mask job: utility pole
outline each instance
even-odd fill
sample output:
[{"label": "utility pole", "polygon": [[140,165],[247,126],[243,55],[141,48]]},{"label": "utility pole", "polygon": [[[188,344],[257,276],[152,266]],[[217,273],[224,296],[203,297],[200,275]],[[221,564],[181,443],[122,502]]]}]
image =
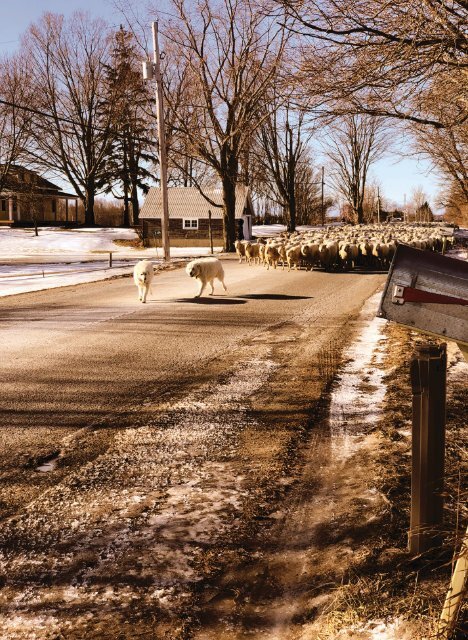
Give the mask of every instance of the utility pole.
[{"label": "utility pole", "polygon": [[377,221],[379,225],[380,223],[380,196],[379,187],[377,187]]},{"label": "utility pole", "polygon": [[159,149],[160,175],[160,181],[162,196],[163,211],[161,221],[162,240],[164,259],[166,261],[170,261],[169,224],[168,190],[167,183],[167,166],[166,145],[164,115],[162,82],[160,68],[160,59],[158,37],[158,22],[152,22],[153,47],[154,75],[156,83],[156,100],[158,127]]},{"label": "utility pole", "polygon": [[321,221],[323,227],[325,223],[324,206],[324,168],[322,165],[321,174]]}]

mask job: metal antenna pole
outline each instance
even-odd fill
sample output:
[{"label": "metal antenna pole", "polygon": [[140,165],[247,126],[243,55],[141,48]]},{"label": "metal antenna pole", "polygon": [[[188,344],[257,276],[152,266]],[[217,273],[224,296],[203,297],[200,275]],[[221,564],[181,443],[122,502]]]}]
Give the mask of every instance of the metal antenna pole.
[{"label": "metal antenna pole", "polygon": [[168,191],[167,182],[167,166],[166,145],[164,116],[162,83],[160,68],[160,59],[158,37],[158,22],[152,22],[153,48],[154,70],[156,85],[156,100],[158,127],[159,149],[160,173],[160,179],[162,196],[163,212],[161,221],[162,241],[165,262],[170,260],[169,225]]}]

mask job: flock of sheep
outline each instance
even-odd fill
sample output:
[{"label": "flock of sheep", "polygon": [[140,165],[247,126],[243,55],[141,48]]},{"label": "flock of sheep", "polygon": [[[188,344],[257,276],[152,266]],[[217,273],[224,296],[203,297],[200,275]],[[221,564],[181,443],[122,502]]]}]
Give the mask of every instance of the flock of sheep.
[{"label": "flock of sheep", "polygon": [[384,270],[388,269],[398,244],[402,243],[416,248],[444,253],[453,243],[452,229],[436,223],[414,224],[402,223],[400,224],[374,224],[354,226],[348,225],[337,227],[329,227],[324,230],[309,230],[301,232],[283,233],[279,236],[265,240],[260,239],[256,242],[248,241],[236,241],[235,246],[240,263],[244,260],[249,266],[256,263],[275,268],[281,263],[283,270],[287,265],[288,271],[292,269],[322,267],[325,271],[340,270],[350,270],[356,267]]}]

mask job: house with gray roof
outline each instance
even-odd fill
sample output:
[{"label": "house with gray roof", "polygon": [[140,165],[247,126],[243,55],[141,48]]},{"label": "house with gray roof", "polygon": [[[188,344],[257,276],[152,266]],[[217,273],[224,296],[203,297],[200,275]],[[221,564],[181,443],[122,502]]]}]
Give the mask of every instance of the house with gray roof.
[{"label": "house with gray roof", "polygon": [[[214,246],[223,246],[223,230],[222,189],[216,189],[207,190],[206,195],[220,206],[215,207],[206,200],[196,187],[173,187],[168,189],[169,229],[170,242],[172,246],[207,246],[209,239],[209,211],[211,211],[211,224]],[[161,237],[161,220],[163,211],[162,200],[162,192],[160,188],[153,187],[149,191],[140,212],[139,218],[142,224],[144,241],[149,244]],[[248,240],[251,233],[251,222],[253,210],[248,187],[241,185],[236,186],[236,206],[235,215],[237,228],[242,227],[244,237]]]}]

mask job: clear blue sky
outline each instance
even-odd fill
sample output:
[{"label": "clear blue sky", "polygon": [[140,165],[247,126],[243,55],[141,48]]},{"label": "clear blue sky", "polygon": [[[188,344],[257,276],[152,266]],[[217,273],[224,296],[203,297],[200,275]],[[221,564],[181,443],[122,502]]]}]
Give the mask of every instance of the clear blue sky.
[{"label": "clear blue sky", "polygon": [[[117,26],[122,21],[118,11],[114,7],[111,0],[0,0],[1,4],[0,37],[0,54],[14,52],[20,45],[19,39],[31,23],[36,21],[46,11],[69,15],[78,10],[88,11],[92,16],[98,16]],[[412,189],[421,186],[429,197],[433,206],[439,189],[437,176],[434,172],[430,173],[430,164],[407,158],[395,164],[396,158],[388,158],[381,161],[374,166],[372,172],[382,186],[383,195],[387,198],[403,204],[404,193],[409,201]],[[164,6],[164,0],[159,0],[157,6]],[[133,0],[127,0],[131,6]]]}]

